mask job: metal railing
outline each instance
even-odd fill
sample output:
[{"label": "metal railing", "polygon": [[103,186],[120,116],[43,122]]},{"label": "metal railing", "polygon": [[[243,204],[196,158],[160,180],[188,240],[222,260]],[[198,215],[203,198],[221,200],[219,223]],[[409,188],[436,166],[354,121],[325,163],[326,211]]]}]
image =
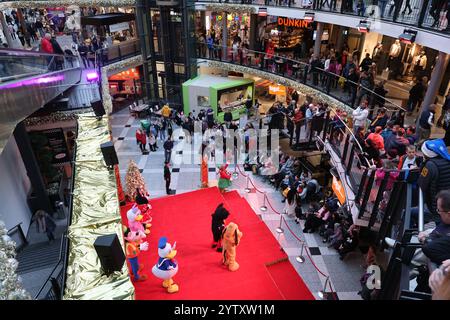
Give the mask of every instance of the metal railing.
[{"label": "metal railing", "polygon": [[0,83],[4,83],[37,75],[72,68],[77,68],[80,66],[78,58],[75,56],[50,54],[35,51],[12,49],[0,49]]},{"label": "metal railing", "polygon": [[404,25],[413,26],[442,33],[446,35],[450,35],[450,25],[445,25],[444,16],[449,20],[450,10],[446,1],[422,0],[410,0],[406,1],[402,0],[378,0],[376,5],[373,0],[354,1],[352,0],[311,0],[307,1],[301,0],[202,0],[196,2],[207,3],[220,3],[249,4],[265,6],[287,7],[301,9],[306,9],[309,11],[329,12],[363,17],[365,18],[388,21]]},{"label": "metal railing", "polygon": [[141,54],[141,48],[139,40],[136,39],[132,40],[126,41],[116,45],[110,46],[112,47],[98,49],[95,53],[95,65],[103,66],[117,62],[127,58]]},{"label": "metal railing", "polygon": [[[69,254],[68,255],[70,245],[68,237],[68,229],[63,233],[60,248],[60,253],[58,261],[48,277],[34,298],[36,300],[62,300],[64,296],[65,285]],[[67,225],[69,227],[72,221],[73,205],[73,201],[74,179],[76,171],[76,167],[75,162],[77,150],[77,145],[76,142],[73,152],[74,158],[72,162],[72,176],[70,190],[70,196]],[[76,132],[78,132],[78,122],[77,124],[77,128]]]},{"label": "metal railing", "polygon": [[[227,47],[216,45],[209,45],[198,41],[197,46],[197,58],[237,64],[247,67],[271,73],[304,84],[322,92],[353,108],[366,98],[368,100],[371,114],[378,108],[383,107],[387,109],[388,114],[393,112],[406,111],[404,108],[374,91],[373,88],[369,88],[342,76],[325,70],[316,65],[320,63],[316,61],[310,64],[284,56],[246,49],[239,49],[235,50],[231,47]],[[376,77],[372,76],[374,82]]]},{"label": "metal railing", "polygon": [[[20,223],[14,226],[7,231],[7,235],[11,237],[16,243],[16,252],[18,252],[24,247],[28,244],[28,242],[26,236],[23,231],[22,226],[21,227],[22,223],[21,221]],[[16,240],[15,235],[17,234],[19,238],[16,242]]]}]

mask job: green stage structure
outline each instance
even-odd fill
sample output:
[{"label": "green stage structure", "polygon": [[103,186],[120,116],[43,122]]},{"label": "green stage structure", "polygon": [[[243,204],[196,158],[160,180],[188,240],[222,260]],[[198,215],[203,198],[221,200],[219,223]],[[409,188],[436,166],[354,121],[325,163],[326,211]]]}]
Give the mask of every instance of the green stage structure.
[{"label": "green stage structure", "polygon": [[233,120],[239,119],[241,113],[245,113],[247,102],[251,102],[252,107],[254,103],[254,79],[234,78],[205,75],[200,75],[187,81],[182,84],[184,113],[187,114],[192,111],[196,116],[203,108],[206,112],[209,108],[213,109],[215,118],[218,122],[223,122],[224,111],[231,110],[233,116]]}]

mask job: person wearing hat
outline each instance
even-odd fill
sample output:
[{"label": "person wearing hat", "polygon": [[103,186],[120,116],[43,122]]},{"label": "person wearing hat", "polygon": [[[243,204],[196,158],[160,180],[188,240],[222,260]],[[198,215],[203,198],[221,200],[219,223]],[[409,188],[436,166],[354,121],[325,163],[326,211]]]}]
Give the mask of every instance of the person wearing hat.
[{"label": "person wearing hat", "polygon": [[426,140],[422,145],[421,150],[425,158],[425,161],[422,167],[420,175],[417,181],[417,183],[423,192],[425,202],[431,214],[431,218],[436,221],[440,220],[437,211],[437,207],[436,196],[439,191],[450,189],[450,155],[444,142],[443,139]]}]

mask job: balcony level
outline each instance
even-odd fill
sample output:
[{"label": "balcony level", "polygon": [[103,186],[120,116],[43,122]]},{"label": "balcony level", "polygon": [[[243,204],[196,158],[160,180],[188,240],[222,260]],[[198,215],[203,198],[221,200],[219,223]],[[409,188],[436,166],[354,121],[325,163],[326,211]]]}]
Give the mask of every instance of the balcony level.
[{"label": "balcony level", "polygon": [[[370,1],[364,0],[364,10],[358,12],[355,0],[352,8],[346,8],[343,0],[336,0],[336,9],[328,7],[328,0],[316,2],[322,2],[322,6],[312,1],[310,6],[303,6],[305,1],[295,0],[233,0],[229,1],[211,0],[196,1],[196,10],[231,11],[235,8],[242,6],[242,10],[251,13],[257,14],[261,8],[267,8],[267,15],[300,19],[304,18],[306,12],[314,14],[314,21],[349,27],[356,28],[361,20],[367,20],[370,25],[370,32],[376,32],[390,37],[397,38],[403,33],[406,28],[417,31],[415,42],[421,45],[446,53],[450,53],[450,26],[445,26],[439,22],[439,16],[444,8],[432,9],[430,0],[411,0],[411,15],[408,8],[404,8],[406,1],[398,10],[387,3],[381,15],[381,7],[372,5]],[[437,9],[437,23],[434,18]]]}]

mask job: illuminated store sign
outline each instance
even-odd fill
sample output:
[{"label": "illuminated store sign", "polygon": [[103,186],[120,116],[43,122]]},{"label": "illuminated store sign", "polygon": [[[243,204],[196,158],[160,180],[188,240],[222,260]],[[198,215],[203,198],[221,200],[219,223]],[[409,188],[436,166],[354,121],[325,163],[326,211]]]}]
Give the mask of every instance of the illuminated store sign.
[{"label": "illuminated store sign", "polygon": [[311,21],[308,21],[300,19],[287,18],[279,17],[277,20],[279,26],[293,27],[302,28],[307,28],[309,25]]},{"label": "illuminated store sign", "polygon": [[285,95],[286,93],[286,88],[284,86],[276,85],[270,85],[269,88],[269,94],[274,95]]}]

